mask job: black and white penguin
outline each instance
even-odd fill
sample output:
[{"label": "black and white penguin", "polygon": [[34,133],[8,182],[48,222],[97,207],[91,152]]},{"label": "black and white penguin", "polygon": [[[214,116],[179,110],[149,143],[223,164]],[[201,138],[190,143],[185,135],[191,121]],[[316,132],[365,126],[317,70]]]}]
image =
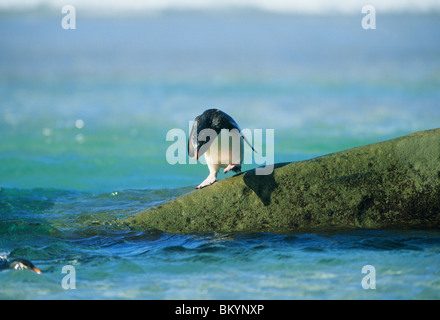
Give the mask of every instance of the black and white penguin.
[{"label": "black and white penguin", "polygon": [[21,270],[28,269],[39,274],[42,274],[41,270],[34,266],[32,262],[28,260],[20,258],[18,258],[10,261],[4,260],[6,261],[0,261],[0,271],[4,270],[9,269]]},{"label": "black and white penguin", "polygon": [[[243,159],[243,140],[245,140],[255,153],[255,149],[242,133],[240,128],[233,118],[221,110],[215,109],[208,109],[195,118],[188,141],[188,155],[195,158],[196,161],[204,154],[210,173],[206,179],[195,188],[198,189],[211,185],[216,181],[218,172],[220,168],[225,168],[223,173],[227,173],[231,170],[235,172],[240,172]],[[221,138],[225,132],[226,128],[226,133],[229,140],[226,147],[222,147]],[[239,145],[233,143],[234,141],[239,142]]]}]

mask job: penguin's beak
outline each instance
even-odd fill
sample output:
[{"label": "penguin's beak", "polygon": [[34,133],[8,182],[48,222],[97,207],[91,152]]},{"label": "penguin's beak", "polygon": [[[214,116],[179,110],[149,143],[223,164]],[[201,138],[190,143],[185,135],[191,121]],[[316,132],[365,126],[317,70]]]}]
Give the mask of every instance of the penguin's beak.
[{"label": "penguin's beak", "polygon": [[34,266],[31,270],[37,273],[37,274],[41,274],[42,273],[41,270],[35,267]]},{"label": "penguin's beak", "polygon": [[198,150],[195,150],[195,156],[194,154],[195,159],[196,163],[198,159]]}]

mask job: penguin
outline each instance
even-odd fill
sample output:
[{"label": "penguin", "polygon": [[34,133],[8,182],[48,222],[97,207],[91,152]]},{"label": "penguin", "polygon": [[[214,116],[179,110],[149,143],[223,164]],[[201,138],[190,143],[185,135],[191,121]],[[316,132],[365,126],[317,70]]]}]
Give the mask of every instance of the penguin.
[{"label": "penguin", "polygon": [[8,269],[12,269],[19,270],[28,269],[38,274],[42,274],[41,270],[34,266],[32,262],[28,260],[20,258],[19,258],[8,261],[4,261],[0,262],[0,271],[2,271]]},{"label": "penguin", "polygon": [[[195,188],[200,189],[213,184],[217,179],[217,174],[220,168],[225,168],[223,172],[225,174],[230,171],[236,172],[240,172],[243,159],[243,139],[247,143],[254,152],[256,152],[254,147],[242,133],[241,129],[233,118],[224,112],[218,109],[208,109],[195,118],[188,141],[188,155],[195,158],[196,162],[204,153],[207,166],[210,173],[206,179]],[[228,147],[222,147],[221,138],[225,133],[225,129],[229,140],[233,139],[227,143]],[[239,141],[239,146],[235,142]]]}]

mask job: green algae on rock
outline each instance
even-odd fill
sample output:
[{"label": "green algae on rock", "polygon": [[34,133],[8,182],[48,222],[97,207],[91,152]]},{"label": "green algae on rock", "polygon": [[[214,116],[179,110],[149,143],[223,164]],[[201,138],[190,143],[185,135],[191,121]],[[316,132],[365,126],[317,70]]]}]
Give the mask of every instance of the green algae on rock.
[{"label": "green algae on rock", "polygon": [[440,128],[416,133],[387,141],[346,150],[305,161],[277,164],[271,175],[255,175],[255,169],[221,180],[206,188],[198,190],[127,219],[126,224],[147,229],[153,228],[172,233],[209,232],[256,232],[260,231],[283,232],[304,229],[342,227],[378,228],[440,228]]}]

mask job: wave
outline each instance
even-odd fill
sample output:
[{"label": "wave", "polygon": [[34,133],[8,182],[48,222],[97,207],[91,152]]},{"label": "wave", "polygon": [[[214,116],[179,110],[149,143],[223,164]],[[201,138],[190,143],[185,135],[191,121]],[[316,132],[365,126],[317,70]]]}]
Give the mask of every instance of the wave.
[{"label": "wave", "polygon": [[[112,13],[148,11],[152,12],[168,10],[204,10],[227,9],[255,9],[264,11],[275,12],[305,14],[323,14],[330,13],[361,14],[362,7],[367,3],[363,0],[340,0],[336,1],[320,0],[300,0],[296,1],[284,0],[242,0],[238,1],[234,0],[151,0],[142,2],[138,0],[127,0],[123,1],[115,0],[108,0],[104,2],[97,0],[73,0],[68,3],[74,6],[75,8],[96,13]],[[371,0],[366,4],[374,6],[377,12],[386,13],[413,13],[440,12],[440,2],[437,0],[421,0],[417,1],[405,0]],[[28,0],[24,1],[8,0],[2,0],[0,3],[0,11],[34,11],[40,9],[59,9],[66,5],[66,0]]]}]

